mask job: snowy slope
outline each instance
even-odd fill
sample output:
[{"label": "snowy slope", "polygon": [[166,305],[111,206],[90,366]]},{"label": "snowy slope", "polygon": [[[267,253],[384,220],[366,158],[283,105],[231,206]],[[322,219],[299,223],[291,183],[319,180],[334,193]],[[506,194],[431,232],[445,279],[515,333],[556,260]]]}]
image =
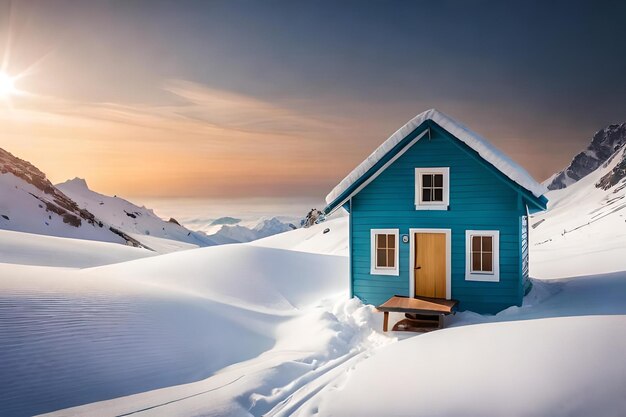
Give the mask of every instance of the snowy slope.
[{"label": "snowy slope", "polygon": [[546,196],[549,200],[548,211],[530,217],[530,231],[531,255],[530,270],[531,276],[550,277],[563,277],[620,271],[626,270],[626,195],[626,175],[619,175],[621,166],[626,165],[626,144],[613,154],[605,164],[575,183],[563,189],[550,191]]},{"label": "snowy slope", "polygon": [[[346,416],[350,415],[367,416],[397,415],[408,416],[579,416],[620,416],[626,408],[626,374],[622,356],[626,348],[626,317],[621,310],[621,315],[572,317],[507,322],[459,327],[404,340],[377,353],[335,382],[335,388],[326,390],[294,415]],[[620,331],[623,337],[615,337]]]},{"label": "snowy slope", "polygon": [[0,230],[0,263],[77,268],[83,268],[111,264],[156,255],[156,253],[145,249],[105,242],[65,238],[20,232]]},{"label": "snowy slope", "polygon": [[[152,210],[135,205],[128,201],[116,196],[112,197],[95,192],[89,189],[84,179],[75,178],[55,186],[75,201],[80,207],[90,211],[103,221],[134,237],[152,249],[160,253],[165,253],[176,250],[194,247],[209,246],[217,244],[203,233],[191,231],[173,221],[166,221],[157,216]],[[179,246],[177,242],[183,242]]]},{"label": "snowy slope", "polygon": [[287,234],[273,236],[251,242],[249,244],[255,246],[276,248],[313,253],[348,256],[348,242],[346,238],[348,234],[349,219],[347,216],[326,221],[308,228],[303,228],[295,230]]},{"label": "snowy slope", "polygon": [[381,315],[353,300],[318,307],[285,321],[273,334],[277,343],[259,356],[225,368],[205,380],[83,406],[52,414],[61,416],[115,416],[138,412],[150,416],[258,416],[262,415],[281,416],[411,415],[438,416],[473,415],[490,416],[618,416],[625,406],[626,366],[622,359],[626,343],[626,305],[622,302],[626,287],[626,273],[545,282],[537,281],[522,308],[514,307],[492,317],[465,312],[447,320],[448,329],[423,335],[380,333]]},{"label": "snowy slope", "polygon": [[[243,245],[225,245],[175,253],[113,265],[79,270],[0,264],[0,372],[4,377],[0,382],[0,401],[3,415],[28,415],[203,379],[226,366],[257,357],[261,353],[275,349],[275,355],[303,360],[310,357],[338,356],[347,354],[354,347],[344,339],[353,336],[339,333],[343,325],[319,306],[322,299],[338,296],[345,300],[347,261],[345,257],[327,256]],[[305,372],[309,368],[303,364],[302,369],[294,368],[289,375]],[[346,325],[347,331],[354,332],[358,324]]]}]

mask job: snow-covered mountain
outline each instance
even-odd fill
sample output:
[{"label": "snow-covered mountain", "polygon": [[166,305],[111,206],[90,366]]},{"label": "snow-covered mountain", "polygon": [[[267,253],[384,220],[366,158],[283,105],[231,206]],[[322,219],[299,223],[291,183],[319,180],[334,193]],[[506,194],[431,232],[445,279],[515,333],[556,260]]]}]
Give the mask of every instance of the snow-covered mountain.
[{"label": "snow-covered mountain", "polygon": [[0,148],[0,229],[63,237],[127,244],[139,247],[143,246],[139,241],[113,226],[104,222],[88,210],[80,207],[70,198],[51,183],[43,172],[28,162],[16,157]]},{"label": "snow-covered mountain", "polygon": [[84,179],[76,178],[54,186],[43,172],[30,163],[0,148],[0,229],[62,237],[126,244],[163,253],[186,249],[232,243],[247,242],[293,229],[293,223],[280,217],[272,217],[246,221],[231,217],[224,217],[215,221],[216,229],[212,234],[190,230],[173,218],[165,220],[156,215],[152,209],[137,205],[116,196],[111,197],[91,190]]},{"label": "snow-covered mountain", "polygon": [[[550,191],[545,195],[549,200],[548,211],[532,216],[530,237],[536,253],[546,253],[541,262],[531,262],[531,276],[535,267],[547,272],[556,277],[582,273],[613,272],[622,269],[622,260],[626,251],[626,142],[606,159],[599,167],[576,182],[564,188]],[[595,253],[595,262],[590,264],[587,257],[590,252]],[[565,253],[567,253],[567,262],[563,262]]]},{"label": "snow-covered mountain", "polygon": [[185,249],[191,247],[201,247],[225,244],[247,242],[295,229],[294,224],[283,221],[277,217],[263,218],[252,221],[244,221],[231,217],[222,217],[214,221],[220,228],[210,235],[199,231],[192,231],[183,226],[175,219],[171,218],[166,221],[157,216],[154,211],[143,206],[138,206],[117,196],[111,197],[90,190],[84,179],[75,178],[55,186],[76,202],[81,207],[94,213],[97,217],[121,230],[159,252],[168,252],[172,249]]},{"label": "snow-covered mountain", "polygon": [[219,244],[203,233],[192,231],[182,226],[173,218],[167,221],[157,216],[152,210],[145,207],[140,207],[126,200],[116,196],[111,197],[91,190],[84,179],[75,178],[55,186],[76,202],[81,208],[89,211],[106,223],[126,233],[157,252],[168,252],[172,250],[210,246]]},{"label": "snow-covered mountain", "polygon": [[575,156],[569,166],[563,170],[555,174],[544,182],[550,191],[564,188],[578,181],[597,169],[602,165],[620,148],[626,143],[626,123],[612,124],[597,132],[589,145],[586,149]]},{"label": "snow-covered mountain", "polygon": [[263,218],[253,221],[239,221],[235,224],[229,225],[224,224],[219,229],[208,236],[218,244],[239,243],[249,242],[296,229],[296,226],[291,222],[283,220],[277,217],[271,217],[267,218]]}]

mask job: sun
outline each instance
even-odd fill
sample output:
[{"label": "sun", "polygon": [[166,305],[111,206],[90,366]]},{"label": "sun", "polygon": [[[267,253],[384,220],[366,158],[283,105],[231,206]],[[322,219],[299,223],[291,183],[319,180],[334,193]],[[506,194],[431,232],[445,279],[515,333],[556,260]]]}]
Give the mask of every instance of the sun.
[{"label": "sun", "polygon": [[10,76],[6,73],[0,72],[0,99],[7,99],[14,95],[18,93],[18,91],[15,85],[15,78]]}]

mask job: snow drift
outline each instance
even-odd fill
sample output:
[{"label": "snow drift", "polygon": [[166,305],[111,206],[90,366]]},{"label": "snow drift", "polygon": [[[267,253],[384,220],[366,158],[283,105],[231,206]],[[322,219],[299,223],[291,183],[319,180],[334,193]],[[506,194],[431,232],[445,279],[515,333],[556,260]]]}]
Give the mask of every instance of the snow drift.
[{"label": "snow drift", "polygon": [[408,339],[388,347],[364,361],[337,383],[337,388],[322,394],[297,415],[345,416],[349,415],[368,416],[394,415],[417,416],[536,416],[541,415],[564,416],[619,416],[626,407],[626,398],[623,394],[626,386],[626,374],[623,366],[618,365],[626,348],[626,337],[615,337],[615,332],[626,332],[626,315],[554,318],[459,327]]},{"label": "snow drift", "polygon": [[83,268],[117,263],[157,255],[154,251],[113,243],[74,239],[10,231],[0,230],[0,263],[75,268]]},{"label": "snow drift", "polygon": [[296,335],[306,338],[306,328],[292,335],[281,333],[284,326],[319,304],[321,299],[345,293],[346,258],[240,245],[228,245],[180,252],[113,265],[80,270],[0,264],[0,372],[4,377],[0,383],[0,401],[3,415],[30,415],[203,379],[228,365],[251,359]]}]

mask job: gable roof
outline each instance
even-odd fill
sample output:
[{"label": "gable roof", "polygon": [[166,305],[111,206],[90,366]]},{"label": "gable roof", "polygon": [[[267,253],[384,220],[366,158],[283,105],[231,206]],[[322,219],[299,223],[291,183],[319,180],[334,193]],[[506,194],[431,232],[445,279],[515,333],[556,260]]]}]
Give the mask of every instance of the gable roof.
[{"label": "gable roof", "polygon": [[546,187],[539,183],[524,169],[499,150],[485,139],[468,128],[445,114],[435,109],[430,109],[416,116],[399,129],[384,142],[370,155],[341,181],[326,197],[327,207],[325,211],[331,210],[343,201],[349,192],[363,183],[364,176],[370,176],[375,173],[370,171],[389,156],[392,150],[396,149],[397,145],[426,121],[431,120],[475,151],[486,161],[492,165],[504,175],[539,199],[546,200],[541,196],[547,191]]}]

